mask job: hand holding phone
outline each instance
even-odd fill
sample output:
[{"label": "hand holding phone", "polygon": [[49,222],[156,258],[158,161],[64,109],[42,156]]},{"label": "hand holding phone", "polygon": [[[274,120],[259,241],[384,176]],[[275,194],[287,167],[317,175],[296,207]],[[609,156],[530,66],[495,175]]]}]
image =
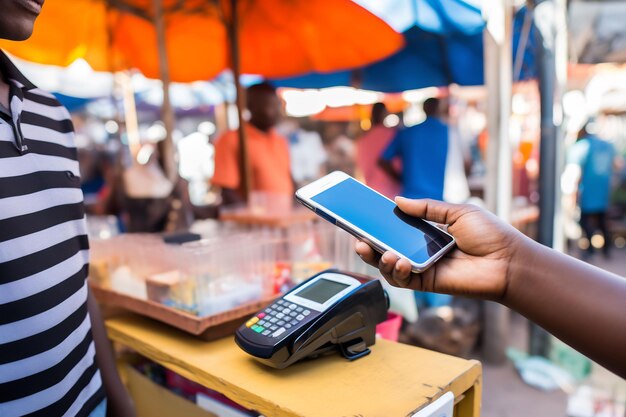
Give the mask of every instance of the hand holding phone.
[{"label": "hand holding phone", "polygon": [[[392,253],[379,254],[363,241],[357,242],[355,249],[364,261],[377,268],[389,283],[398,287],[424,291],[483,298],[501,302],[509,285],[510,273],[519,258],[518,254],[525,241],[529,240],[511,226],[502,222],[491,213],[476,206],[452,204],[431,200],[413,200],[397,197],[396,202],[403,212],[431,221],[448,225],[448,230],[454,235],[458,250],[451,253],[425,272],[418,274],[412,272],[410,264],[405,259],[399,259]],[[528,259],[520,261],[527,263]]]},{"label": "hand holding phone", "polygon": [[347,231],[368,244],[381,254],[390,251],[398,257],[407,259],[410,263],[412,272],[423,272],[454,247],[454,237],[422,219],[411,216],[401,211],[394,202],[342,172],[336,171],[296,191],[296,199],[325,219]]}]

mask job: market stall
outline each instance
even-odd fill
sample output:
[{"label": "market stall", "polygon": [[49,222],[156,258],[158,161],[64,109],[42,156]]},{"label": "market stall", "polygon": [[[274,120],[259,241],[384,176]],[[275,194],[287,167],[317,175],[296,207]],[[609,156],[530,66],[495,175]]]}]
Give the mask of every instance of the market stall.
[{"label": "market stall", "polygon": [[[259,365],[237,347],[231,337],[207,343],[163,325],[137,316],[124,316],[106,321],[111,340],[132,349],[195,382],[224,394],[236,402],[263,415],[276,417],[357,415],[368,416],[406,416],[413,415],[443,397],[454,405],[454,415],[460,417],[479,417],[482,384],[480,364],[476,361],[457,358],[410,346],[381,340],[374,346],[372,354],[352,363],[334,354],[282,370],[275,370]],[[138,403],[139,417],[157,415],[149,413],[166,409],[163,398],[147,398],[143,395]],[[427,408],[421,416],[434,415]]]},{"label": "market stall", "polygon": [[[337,351],[278,370],[259,363],[236,345],[233,336],[238,327],[296,285],[319,272],[332,267],[358,271],[353,246],[353,238],[341,231],[312,218],[309,211],[293,208],[291,203],[256,197],[257,204],[223,212],[221,221],[201,222],[193,229],[197,234],[175,235],[123,235],[94,240],[90,284],[99,301],[109,310],[117,310],[106,323],[110,337],[121,352],[134,351],[141,355],[141,359],[121,360],[130,392],[135,398],[140,416],[164,415],[182,400],[173,394],[178,388],[163,389],[131,364],[147,359],[161,365],[166,373],[198,383],[197,389],[217,392],[256,415],[277,416],[318,416],[344,414],[379,415],[409,415],[433,403],[437,409],[442,401],[455,408],[457,416],[478,416],[480,411],[481,367],[477,361],[470,361],[384,340],[397,338],[400,323],[397,315],[376,327],[377,338],[369,356],[353,361],[343,358]],[[196,393],[191,400],[212,411],[214,406],[203,404],[202,396]],[[187,402],[183,402],[193,415],[203,412]],[[158,398],[151,398],[149,392],[162,392]],[[433,415],[427,408],[421,415]]]}]

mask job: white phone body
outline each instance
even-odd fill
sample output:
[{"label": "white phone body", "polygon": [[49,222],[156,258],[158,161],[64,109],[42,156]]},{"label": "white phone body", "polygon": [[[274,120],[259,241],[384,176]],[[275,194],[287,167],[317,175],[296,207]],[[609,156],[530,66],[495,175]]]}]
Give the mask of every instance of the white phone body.
[{"label": "white phone body", "polygon": [[[425,271],[456,245],[453,237],[441,229],[437,228],[438,232],[446,235],[451,241],[423,262],[418,262],[411,260],[409,256],[384,243],[372,234],[356,226],[347,220],[338,215],[328,208],[321,205],[313,200],[314,197],[348,179],[356,180],[344,172],[339,171],[335,171],[297,190],[296,195],[296,199],[308,208],[312,210],[322,217],[353,235],[357,238],[366,242],[374,249],[381,254],[387,251],[391,251],[398,256],[406,259],[411,263],[412,271],[418,273]],[[383,195],[359,182],[363,186],[374,192],[387,201],[392,201]],[[429,225],[436,228],[433,224],[424,220]]]}]

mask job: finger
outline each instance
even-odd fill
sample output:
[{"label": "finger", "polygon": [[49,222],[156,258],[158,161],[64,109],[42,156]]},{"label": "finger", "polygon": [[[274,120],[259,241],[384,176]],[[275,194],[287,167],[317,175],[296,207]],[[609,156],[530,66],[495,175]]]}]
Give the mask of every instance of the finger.
[{"label": "finger", "polygon": [[412,281],[413,275],[411,271],[411,265],[409,261],[405,259],[399,259],[395,264],[394,268],[391,275],[394,281],[398,283],[400,287],[407,288],[412,285]]},{"label": "finger", "polygon": [[385,252],[381,257],[379,262],[378,267],[382,275],[391,283],[397,286],[401,285],[394,280],[392,275],[395,265],[398,260],[397,256],[391,252]]},{"label": "finger", "polygon": [[417,200],[407,199],[403,197],[396,197],[395,201],[398,206],[403,212],[412,216],[421,218],[441,224],[453,224],[463,213],[466,206],[447,203],[435,200],[427,199]]},{"label": "finger", "polygon": [[355,250],[362,260],[371,265],[377,268],[379,263],[380,255],[366,243],[362,241],[357,241],[355,245]]}]

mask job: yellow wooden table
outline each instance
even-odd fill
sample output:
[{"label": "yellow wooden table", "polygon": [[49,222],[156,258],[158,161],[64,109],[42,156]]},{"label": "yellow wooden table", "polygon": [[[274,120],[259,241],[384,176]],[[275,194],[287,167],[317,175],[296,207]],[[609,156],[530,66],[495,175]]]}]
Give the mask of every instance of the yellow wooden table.
[{"label": "yellow wooden table", "polygon": [[460,359],[407,345],[380,340],[372,348],[372,354],[350,363],[338,354],[296,364],[284,370],[275,370],[256,362],[236,345],[232,337],[210,342],[205,342],[163,324],[139,316],[129,315],[109,319],[106,323],[109,336],[113,341],[131,348],[148,358],[204,386],[222,393],[241,405],[258,411],[269,417],[349,417],[403,417],[411,415],[448,391],[452,392],[456,397],[455,417],[480,416],[481,366],[477,361]]}]

